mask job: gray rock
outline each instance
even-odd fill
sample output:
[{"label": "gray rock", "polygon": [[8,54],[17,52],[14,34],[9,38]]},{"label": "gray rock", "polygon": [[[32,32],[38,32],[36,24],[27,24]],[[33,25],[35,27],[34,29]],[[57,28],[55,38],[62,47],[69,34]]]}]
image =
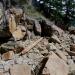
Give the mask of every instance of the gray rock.
[{"label": "gray rock", "polygon": [[72,58],[75,62],[75,56],[72,56]]},{"label": "gray rock", "polygon": [[14,61],[12,60],[8,60],[10,61],[6,61],[3,66],[4,66],[4,71],[7,71],[5,72],[9,71],[9,69],[13,64],[14,66]]},{"label": "gray rock", "polygon": [[[73,73],[74,72],[75,73],[75,64],[70,64],[72,65],[69,65],[70,72]],[[74,74],[74,75],[75,75],[75,74]]]},{"label": "gray rock", "polygon": [[37,20],[35,20],[34,29],[35,34],[37,35],[41,35],[42,30],[41,32],[41,26]]},{"label": "gray rock", "polygon": [[50,38],[51,42],[58,43],[60,44],[61,42],[57,36],[53,34],[54,35]]},{"label": "gray rock", "polygon": [[57,49],[54,45],[53,43],[49,43],[46,47],[48,50],[49,51],[56,51]]},{"label": "gray rock", "polygon": [[10,67],[12,66],[10,64],[6,64],[5,66],[4,64],[4,71],[8,72]]},{"label": "gray rock", "polygon": [[0,63],[0,69],[3,69],[4,68],[2,63],[1,65]]},{"label": "gray rock", "polygon": [[71,55],[70,57],[68,54],[67,59],[71,59]]},{"label": "gray rock", "polygon": [[68,59],[68,62],[66,62],[70,65],[74,64],[73,60],[72,59]]}]

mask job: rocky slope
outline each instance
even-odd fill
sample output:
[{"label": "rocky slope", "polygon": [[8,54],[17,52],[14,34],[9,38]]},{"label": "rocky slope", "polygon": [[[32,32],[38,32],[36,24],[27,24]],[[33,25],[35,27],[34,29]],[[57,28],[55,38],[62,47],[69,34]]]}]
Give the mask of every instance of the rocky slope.
[{"label": "rocky slope", "polygon": [[[75,35],[74,33],[72,34],[68,32],[70,31],[74,32],[74,30],[75,29],[71,29],[68,31],[65,31],[58,27],[48,20],[46,18],[39,21],[26,15],[23,11],[22,9],[13,7],[13,8],[6,10],[7,11],[5,13],[8,24],[7,22],[7,29],[5,30],[1,30],[0,33],[0,38],[5,38],[3,39],[0,40],[3,41],[4,39],[8,40],[6,41],[1,43],[0,46],[0,75],[33,75],[75,75],[75,42]],[[9,37],[8,39],[6,38]]]}]

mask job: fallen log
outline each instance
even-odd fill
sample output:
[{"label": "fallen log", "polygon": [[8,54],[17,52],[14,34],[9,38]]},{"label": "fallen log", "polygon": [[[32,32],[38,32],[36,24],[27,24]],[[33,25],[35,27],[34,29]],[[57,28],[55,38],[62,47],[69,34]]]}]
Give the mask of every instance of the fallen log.
[{"label": "fallen log", "polygon": [[21,55],[23,55],[29,51],[41,41],[43,40],[43,37],[42,37],[36,41],[32,44],[25,48],[20,54]]},{"label": "fallen log", "polygon": [[65,50],[69,55],[74,56],[75,56],[75,52],[71,51]]}]

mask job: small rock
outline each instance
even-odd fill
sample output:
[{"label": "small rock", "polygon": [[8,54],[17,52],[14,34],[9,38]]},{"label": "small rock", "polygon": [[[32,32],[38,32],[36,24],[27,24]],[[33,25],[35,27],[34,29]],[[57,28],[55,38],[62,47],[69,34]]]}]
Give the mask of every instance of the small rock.
[{"label": "small rock", "polygon": [[68,54],[67,59],[71,59],[71,55],[70,57]]},{"label": "small rock", "polygon": [[0,69],[3,69],[3,64],[0,64]]},{"label": "small rock", "polygon": [[51,42],[59,43],[60,45],[61,42],[57,36],[55,35],[54,34],[51,38]]},{"label": "small rock", "polygon": [[70,65],[74,64],[73,60],[72,59],[68,59],[68,62],[66,62]]},{"label": "small rock", "polygon": [[31,75],[31,69],[28,65],[22,64],[18,65],[18,64],[14,65],[10,68],[10,74],[13,75]]},{"label": "small rock", "polygon": [[25,26],[21,25],[16,26],[20,28],[22,28],[20,29],[24,32],[26,32],[26,30]]},{"label": "small rock", "polygon": [[75,56],[72,56],[72,58],[75,62]]},{"label": "small rock", "polygon": [[2,60],[9,60],[13,59],[14,55],[14,52],[12,51],[11,51],[4,53],[2,56]]},{"label": "small rock", "polygon": [[45,47],[49,50],[47,51],[56,51],[58,49],[52,44],[54,43],[50,43]]},{"label": "small rock", "polygon": [[70,50],[75,52],[75,44],[74,44],[70,46]]},{"label": "small rock", "polygon": [[42,52],[41,50],[41,54],[45,56],[46,54],[47,56],[49,52],[47,51],[49,50],[43,50]]}]

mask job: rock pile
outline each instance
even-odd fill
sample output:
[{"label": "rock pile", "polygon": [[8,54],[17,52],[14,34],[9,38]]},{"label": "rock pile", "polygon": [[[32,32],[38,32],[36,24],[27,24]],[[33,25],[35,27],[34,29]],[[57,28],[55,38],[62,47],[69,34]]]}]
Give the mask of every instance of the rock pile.
[{"label": "rock pile", "polygon": [[[0,31],[0,38],[8,39],[5,37],[9,37],[9,39],[4,44],[4,42],[0,44],[0,75],[33,75],[75,75],[75,46],[74,48],[75,44],[74,42],[75,40],[75,35],[73,34],[69,34],[69,33],[64,31],[60,28],[53,24],[53,23],[46,19],[41,20],[43,21],[38,21],[35,19],[29,17],[25,15],[25,14],[22,9],[14,7],[11,8],[6,10],[5,14],[6,16],[7,21],[7,25],[6,29]],[[0,28],[1,30],[1,26]]]}]

